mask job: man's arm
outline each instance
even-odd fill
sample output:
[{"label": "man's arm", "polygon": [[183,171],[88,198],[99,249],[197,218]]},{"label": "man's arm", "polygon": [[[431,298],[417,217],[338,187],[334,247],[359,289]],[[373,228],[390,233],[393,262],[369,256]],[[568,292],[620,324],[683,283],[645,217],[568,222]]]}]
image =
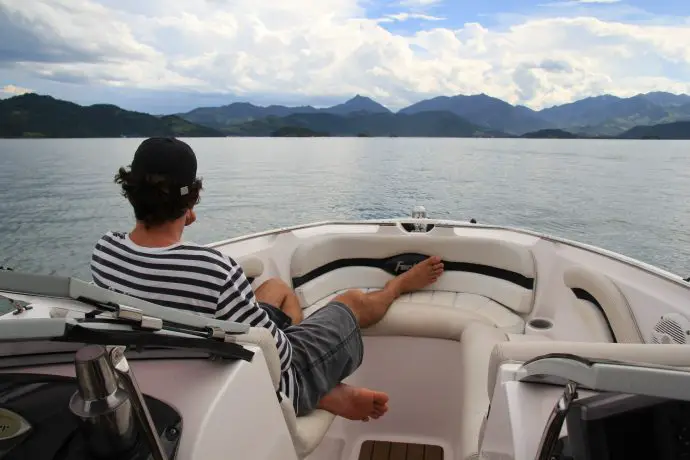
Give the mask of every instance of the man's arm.
[{"label": "man's arm", "polygon": [[275,341],[281,365],[281,371],[285,372],[290,367],[292,355],[292,347],[285,335],[269,317],[267,312],[259,306],[251,286],[240,265],[231,260],[231,269],[221,289],[215,315],[217,319],[248,324],[252,327],[262,327],[268,329]]}]

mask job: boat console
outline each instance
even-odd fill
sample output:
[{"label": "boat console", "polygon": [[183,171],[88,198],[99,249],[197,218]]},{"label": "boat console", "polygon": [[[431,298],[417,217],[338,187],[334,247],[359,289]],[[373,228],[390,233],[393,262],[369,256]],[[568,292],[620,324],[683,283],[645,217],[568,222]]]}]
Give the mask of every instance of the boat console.
[{"label": "boat console", "polygon": [[[136,349],[135,354],[142,355],[146,352],[172,353],[173,360],[196,352],[196,357],[250,361],[254,353],[234,341],[233,335],[248,329],[242,325],[170,311],[143,303],[138,308],[113,302],[113,294],[74,280],[65,279],[63,283],[44,285],[49,294],[78,298],[87,312],[74,317],[75,311],[52,310],[50,318],[29,318],[19,321],[0,321],[0,340],[6,348],[0,351],[0,427],[0,460],[175,460],[184,427],[182,415],[176,408],[158,398],[142,394],[126,355],[129,349]],[[74,366],[74,377],[27,372],[26,366],[61,363],[66,365],[68,358]]]},{"label": "boat console", "polygon": [[[653,458],[659,460],[672,460],[690,457],[690,372],[676,368],[626,363],[609,360],[594,360],[566,354],[553,354],[539,357],[524,364],[518,373],[518,381],[529,384],[563,385],[563,393],[554,406],[544,428],[535,456],[536,460],[613,460],[633,458]],[[579,395],[581,389],[588,394]]]}]

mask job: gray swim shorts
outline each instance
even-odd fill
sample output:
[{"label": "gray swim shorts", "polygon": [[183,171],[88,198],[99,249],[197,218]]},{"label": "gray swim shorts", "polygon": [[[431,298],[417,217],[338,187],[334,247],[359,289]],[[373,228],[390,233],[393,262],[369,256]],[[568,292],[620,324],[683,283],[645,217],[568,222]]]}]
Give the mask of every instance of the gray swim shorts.
[{"label": "gray swim shorts", "polygon": [[360,329],[355,316],[347,306],[339,302],[331,302],[297,324],[287,327],[284,331],[292,345],[293,351],[292,363],[295,370],[299,392],[298,401],[293,401],[298,416],[307,414],[316,408],[318,403],[323,396],[360,366],[363,358],[363,343]]}]

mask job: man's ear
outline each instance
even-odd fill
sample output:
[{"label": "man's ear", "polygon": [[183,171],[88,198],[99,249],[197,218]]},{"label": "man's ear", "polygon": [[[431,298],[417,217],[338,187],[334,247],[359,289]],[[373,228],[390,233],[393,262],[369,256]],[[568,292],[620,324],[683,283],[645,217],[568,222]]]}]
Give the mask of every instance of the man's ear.
[{"label": "man's ear", "polygon": [[189,226],[190,225],[196,221],[196,215],[193,209],[192,210],[191,208],[186,211],[185,216],[185,226]]}]

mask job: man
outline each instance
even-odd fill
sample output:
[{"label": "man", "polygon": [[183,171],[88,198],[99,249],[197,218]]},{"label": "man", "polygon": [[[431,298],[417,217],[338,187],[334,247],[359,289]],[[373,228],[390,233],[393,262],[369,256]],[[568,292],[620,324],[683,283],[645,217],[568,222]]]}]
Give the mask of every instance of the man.
[{"label": "man", "polygon": [[189,145],[174,138],[150,138],[141,143],[135,154],[130,169],[120,168],[115,180],[134,209],[137,224],[129,233],[109,232],[99,239],[94,249],[91,264],[92,277],[97,285],[170,307],[268,329],[275,340],[281,364],[282,377],[280,388],[292,402],[298,415],[305,415],[317,407],[349,419],[366,421],[379,418],[388,410],[388,396],[384,393],[342,384],[342,380],[358,368],[364,355],[360,327],[364,328],[379,322],[394,300],[403,293],[420,289],[436,281],[444,270],[440,258],[432,257],[418,264],[407,272],[389,281],[382,290],[366,294],[356,289],[337,296],[327,305],[303,321],[301,306],[294,292],[281,280],[271,278],[254,291],[239,265],[231,258],[213,249],[182,241],[183,230],[197,219],[193,207],[199,202],[202,180],[196,177],[197,159]]}]

